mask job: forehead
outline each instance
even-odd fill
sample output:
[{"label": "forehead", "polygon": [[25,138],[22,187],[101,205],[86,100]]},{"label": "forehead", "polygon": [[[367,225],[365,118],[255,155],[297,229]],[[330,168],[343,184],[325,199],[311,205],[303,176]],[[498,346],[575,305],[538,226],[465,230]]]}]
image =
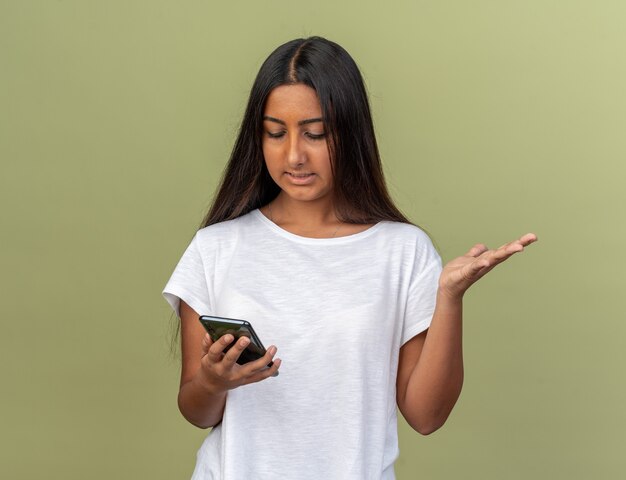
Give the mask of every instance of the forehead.
[{"label": "forehead", "polygon": [[321,107],[315,90],[303,84],[296,84],[292,85],[284,85],[277,87],[270,92],[265,105],[264,115],[282,118],[281,116],[298,117],[306,118],[321,117]]}]

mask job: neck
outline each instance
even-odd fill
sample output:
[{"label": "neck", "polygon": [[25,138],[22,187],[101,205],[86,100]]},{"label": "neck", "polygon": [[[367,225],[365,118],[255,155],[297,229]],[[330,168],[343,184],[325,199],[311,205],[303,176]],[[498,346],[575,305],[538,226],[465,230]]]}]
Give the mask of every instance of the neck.
[{"label": "neck", "polygon": [[273,220],[278,223],[291,223],[303,226],[325,226],[339,222],[332,201],[328,200],[312,201],[299,201],[293,199],[282,193],[271,203],[271,208],[273,216]]},{"label": "neck", "polygon": [[266,216],[282,228],[295,234],[316,238],[323,238],[334,237],[339,229],[343,224],[337,217],[332,202],[328,201],[311,201],[303,202],[292,199],[281,193],[278,197],[267,206],[265,210]]}]

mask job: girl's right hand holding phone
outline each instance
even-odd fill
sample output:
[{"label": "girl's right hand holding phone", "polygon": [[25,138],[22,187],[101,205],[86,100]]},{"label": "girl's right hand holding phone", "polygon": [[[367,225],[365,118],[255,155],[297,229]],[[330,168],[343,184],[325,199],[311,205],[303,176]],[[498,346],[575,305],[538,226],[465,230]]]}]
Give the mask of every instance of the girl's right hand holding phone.
[{"label": "girl's right hand holding phone", "polygon": [[189,422],[201,428],[213,427],[221,422],[228,390],[247,384],[263,380],[277,372],[281,362],[276,358],[271,368],[266,368],[276,353],[276,347],[270,347],[262,358],[242,365],[235,363],[247,345],[248,339],[242,337],[224,354],[224,350],[234,341],[234,336],[228,333],[214,343],[198,320],[199,316],[187,303],[180,300],[182,367],[178,401],[180,411]]},{"label": "girl's right hand holding phone", "polygon": [[[278,349],[274,346],[270,346],[263,357],[240,366],[236,361],[251,341],[245,335],[238,339],[230,349],[224,353],[228,346],[236,340],[232,334],[226,334],[213,343],[208,333],[202,338],[202,354],[201,365],[198,373],[199,379],[212,394],[219,394],[246,384],[258,382],[272,376],[276,376],[281,363],[280,359],[273,359]],[[271,367],[266,366],[273,362]]]}]

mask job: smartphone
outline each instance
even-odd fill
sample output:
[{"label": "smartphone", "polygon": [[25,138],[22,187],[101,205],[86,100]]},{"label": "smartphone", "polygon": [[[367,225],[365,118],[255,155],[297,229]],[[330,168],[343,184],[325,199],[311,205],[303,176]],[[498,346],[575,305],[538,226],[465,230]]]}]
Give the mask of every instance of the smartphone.
[{"label": "smartphone", "polygon": [[[265,355],[266,350],[250,323],[244,320],[235,319],[220,317],[203,315],[198,318],[210,336],[213,342],[217,341],[222,336],[230,333],[234,336],[235,340],[224,349],[224,352],[228,351],[235,343],[242,336],[248,337],[250,341],[246,349],[242,351],[236,362],[241,365],[258,359]],[[272,361],[266,366],[270,367],[274,364]]]}]

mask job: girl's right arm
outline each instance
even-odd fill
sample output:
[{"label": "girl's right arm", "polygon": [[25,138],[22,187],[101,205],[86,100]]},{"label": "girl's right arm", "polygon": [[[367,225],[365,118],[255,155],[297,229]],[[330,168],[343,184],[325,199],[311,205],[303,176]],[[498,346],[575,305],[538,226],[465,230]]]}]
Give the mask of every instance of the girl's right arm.
[{"label": "girl's right arm", "polygon": [[[234,346],[224,354],[224,349],[235,339],[229,333],[213,343],[199,321],[199,315],[181,299],[180,306],[182,349],[182,367],[178,403],[181,413],[190,423],[201,428],[213,427],[221,422],[223,414],[228,390],[247,384],[263,380],[275,374],[281,363],[280,359],[273,360],[276,350],[275,345],[268,348],[264,357],[241,366],[235,362],[250,341],[244,337],[240,338]],[[265,368],[272,360],[273,364],[272,368]]]}]

